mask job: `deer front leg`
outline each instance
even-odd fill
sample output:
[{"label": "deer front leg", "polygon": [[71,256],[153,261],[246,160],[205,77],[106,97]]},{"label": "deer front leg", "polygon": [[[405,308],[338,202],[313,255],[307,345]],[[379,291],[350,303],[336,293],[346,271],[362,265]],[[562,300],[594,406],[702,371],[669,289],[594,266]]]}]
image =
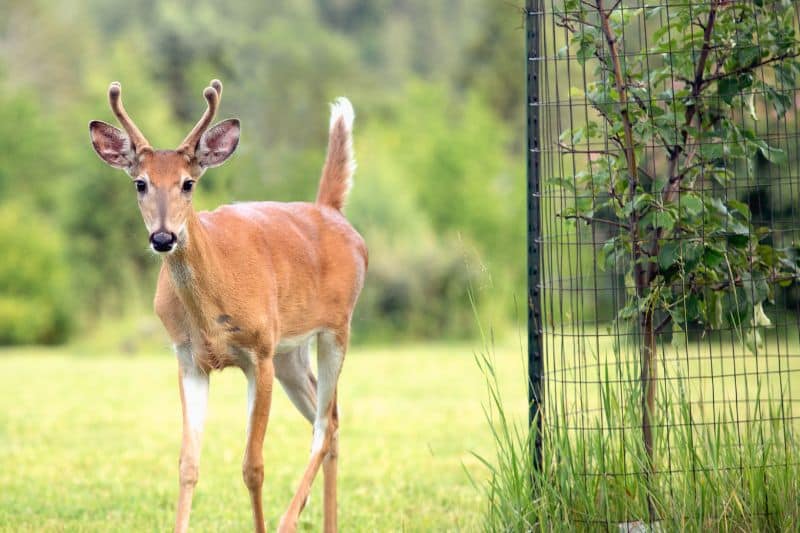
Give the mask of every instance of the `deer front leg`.
[{"label": "deer front leg", "polygon": [[249,417],[247,433],[247,441],[242,471],[244,482],[250,493],[255,531],[261,533],[265,531],[264,517],[262,503],[262,488],[264,476],[263,443],[270,413],[274,374],[273,358],[271,353],[268,357],[258,360],[246,372],[248,383],[248,403]]},{"label": "deer front leg", "polygon": [[209,385],[208,375],[196,366],[193,362],[189,345],[175,347],[179,360],[179,384],[183,416],[183,434],[179,465],[179,481],[180,485],[175,528],[176,533],[185,533],[188,529],[193,493],[198,480],[201,443],[206,414]]}]

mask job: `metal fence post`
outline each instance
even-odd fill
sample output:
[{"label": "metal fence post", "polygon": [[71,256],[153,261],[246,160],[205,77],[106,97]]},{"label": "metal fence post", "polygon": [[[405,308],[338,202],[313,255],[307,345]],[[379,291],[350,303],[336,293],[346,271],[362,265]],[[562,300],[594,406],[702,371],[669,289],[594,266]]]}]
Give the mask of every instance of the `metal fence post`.
[{"label": "metal fence post", "polygon": [[529,420],[531,431],[536,432],[533,436],[533,463],[536,470],[542,467],[542,403],[541,386],[543,367],[543,353],[541,323],[540,278],[540,253],[541,235],[540,202],[539,87],[539,48],[540,32],[541,0],[526,0],[526,51],[527,95],[527,241],[528,287],[527,307],[528,311],[528,367],[529,389]]}]

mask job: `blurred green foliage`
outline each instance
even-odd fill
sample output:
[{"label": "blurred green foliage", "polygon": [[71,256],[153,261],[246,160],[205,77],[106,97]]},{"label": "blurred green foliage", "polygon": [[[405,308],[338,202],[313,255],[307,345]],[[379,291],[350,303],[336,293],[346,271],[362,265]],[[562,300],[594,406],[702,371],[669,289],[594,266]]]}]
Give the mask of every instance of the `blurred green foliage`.
[{"label": "blurred green foliage", "polygon": [[27,217],[30,208],[21,204],[9,202],[0,207],[0,248],[5,253],[0,264],[0,287],[4,288],[0,296],[0,343],[56,343],[64,340],[70,331],[72,324],[69,308],[72,300],[69,287],[63,241],[59,232],[43,217]]},{"label": "blurred green foliage", "polygon": [[354,322],[356,341],[470,336],[474,322],[468,296],[471,286],[481,315],[499,328],[513,317],[514,295],[524,295],[524,165],[522,100],[504,93],[521,90],[524,64],[520,48],[524,37],[517,6],[482,0],[445,1],[288,0],[280,2],[153,1],[4,0],[0,20],[0,246],[0,343],[56,342],[82,332],[99,320],[148,309],[159,261],[147,251],[147,237],[127,177],[104,166],[90,148],[86,123],[93,118],[114,122],[105,97],[109,81],[122,81],[128,110],[155,147],[174,148],[203,110],[201,91],[213,76],[222,79],[226,87],[220,118],[241,117],[244,139],[234,160],[204,176],[195,200],[201,210],[237,200],[312,200],[327,145],[327,102],[344,93],[356,104],[356,144],[359,166],[347,214],[370,245],[370,273]]}]

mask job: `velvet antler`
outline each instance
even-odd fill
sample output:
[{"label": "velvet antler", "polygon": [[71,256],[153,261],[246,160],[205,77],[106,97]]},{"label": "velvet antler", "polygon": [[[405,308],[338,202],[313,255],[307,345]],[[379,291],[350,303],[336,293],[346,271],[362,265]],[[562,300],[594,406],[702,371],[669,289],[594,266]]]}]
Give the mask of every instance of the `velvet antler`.
[{"label": "velvet antler", "polygon": [[221,99],[222,91],[222,85],[219,80],[215,79],[211,81],[210,86],[204,89],[203,95],[207,102],[207,108],[203,115],[195,126],[179,146],[177,150],[192,157],[201,137],[208,128],[215,115]]},{"label": "velvet antler", "polygon": [[140,153],[145,150],[152,150],[152,148],[147,140],[128,115],[123,105],[121,97],[121,86],[119,82],[115,81],[110,84],[108,92],[110,105],[112,110],[121,124],[128,134],[131,142],[135,148],[136,153]]}]

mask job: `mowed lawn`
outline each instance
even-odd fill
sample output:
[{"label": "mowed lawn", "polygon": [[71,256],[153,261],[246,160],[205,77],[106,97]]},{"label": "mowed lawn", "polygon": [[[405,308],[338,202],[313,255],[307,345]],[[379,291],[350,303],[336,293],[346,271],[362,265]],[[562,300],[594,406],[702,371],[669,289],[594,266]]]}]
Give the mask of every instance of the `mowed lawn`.
[{"label": "mowed lawn", "polygon": [[[167,350],[135,356],[82,354],[78,348],[0,351],[0,531],[165,531],[173,526],[181,427],[176,362]],[[472,357],[479,343],[355,348],[348,354],[340,382],[341,444],[339,484],[340,524],[342,531],[451,531],[476,529],[486,504],[466,472],[483,482],[488,472],[471,453],[492,457],[495,449],[482,407],[487,401],[485,381]],[[212,375],[210,406],[192,515],[193,531],[246,531],[251,529],[250,505],[240,468],[245,436],[246,382],[239,370],[231,369]],[[290,499],[308,456],[311,428],[277,387],[264,450],[266,474],[264,500],[268,528],[274,529]],[[494,350],[496,364],[509,406],[524,420],[526,391],[521,349],[512,345]],[[308,507],[301,517],[300,530],[317,532],[321,527],[321,473]]]}]

